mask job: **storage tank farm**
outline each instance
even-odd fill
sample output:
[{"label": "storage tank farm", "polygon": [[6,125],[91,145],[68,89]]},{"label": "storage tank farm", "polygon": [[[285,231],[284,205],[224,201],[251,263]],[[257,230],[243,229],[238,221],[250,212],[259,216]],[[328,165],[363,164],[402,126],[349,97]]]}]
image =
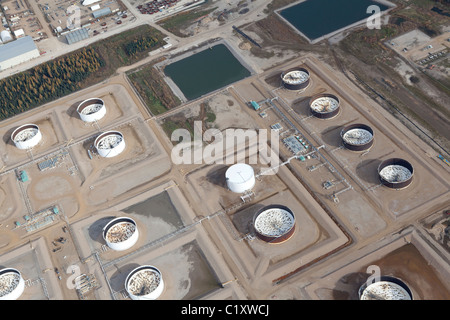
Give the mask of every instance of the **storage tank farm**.
[{"label": "storage tank farm", "polygon": [[225,174],[225,177],[228,189],[236,193],[244,193],[252,189],[256,183],[255,176],[253,168],[249,165],[244,163],[239,163],[233,165],[228,168]]},{"label": "storage tank farm", "polygon": [[407,161],[403,159],[397,158],[392,158],[381,162],[378,168],[378,174],[382,184],[390,188],[395,189],[400,189],[408,187],[412,182],[414,170],[412,165]]},{"label": "storage tank farm", "polygon": [[281,76],[282,83],[285,88],[289,90],[301,90],[307,88],[310,82],[310,74],[308,70],[304,68],[296,68],[288,70],[282,73]]},{"label": "storage tank farm", "polygon": [[112,249],[116,251],[122,251],[126,250],[130,248],[138,241],[139,233],[136,222],[132,219],[127,217],[119,217],[111,220],[103,229],[103,237],[107,245]]},{"label": "storage tank farm", "polygon": [[255,213],[253,220],[253,224],[257,238],[269,243],[281,243],[286,241],[291,238],[295,231],[295,217],[291,209],[285,206],[277,204],[272,204],[262,208]]},{"label": "storage tank farm", "polygon": [[118,131],[108,131],[99,135],[94,141],[94,145],[98,153],[102,157],[107,158],[111,158],[116,156],[123,152],[125,148],[125,141],[122,133]]},{"label": "storage tank farm", "polygon": [[21,296],[24,291],[25,287],[25,283],[19,271],[13,268],[5,268],[0,271],[0,300],[17,300]]},{"label": "storage tank farm", "polygon": [[129,273],[125,281],[125,288],[129,295],[132,300],[155,300],[159,298],[163,292],[164,288],[164,283],[161,272],[156,267],[149,265],[145,265],[136,268]]},{"label": "storage tank farm", "polygon": [[324,119],[330,119],[335,117],[339,114],[340,110],[340,102],[338,97],[332,94],[326,93],[318,94],[312,97],[311,97],[309,106],[312,114],[317,118]]},{"label": "storage tank farm", "polygon": [[364,124],[352,124],[347,126],[342,129],[340,134],[343,142],[344,147],[350,150],[355,151],[364,151],[369,150],[372,146],[374,142],[374,134],[372,128]]},{"label": "storage tank farm", "polygon": [[11,138],[15,145],[18,149],[25,150],[30,149],[36,146],[42,139],[42,134],[38,126],[34,124],[26,124],[19,127],[12,132]]},{"label": "storage tank farm", "polygon": [[106,113],[106,108],[105,104],[103,100],[98,98],[91,98],[81,102],[77,108],[77,111],[80,117],[83,121],[88,123],[98,121],[104,117]]},{"label": "storage tank farm", "polygon": [[413,296],[411,291],[409,287],[401,280],[395,277],[389,276],[380,276],[379,279],[369,284],[365,283],[359,288],[358,293],[360,300],[413,300]]}]

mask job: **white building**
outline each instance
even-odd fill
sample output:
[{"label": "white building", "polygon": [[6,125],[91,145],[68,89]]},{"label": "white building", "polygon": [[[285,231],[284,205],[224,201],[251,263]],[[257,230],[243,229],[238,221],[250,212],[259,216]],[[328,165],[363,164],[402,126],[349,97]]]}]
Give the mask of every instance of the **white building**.
[{"label": "white building", "polygon": [[0,47],[0,71],[10,68],[40,56],[40,53],[34,42],[30,36],[26,36],[19,39],[5,44]]},{"label": "white building", "polygon": [[88,6],[95,3],[100,2],[100,0],[84,0],[82,3],[83,6]]}]

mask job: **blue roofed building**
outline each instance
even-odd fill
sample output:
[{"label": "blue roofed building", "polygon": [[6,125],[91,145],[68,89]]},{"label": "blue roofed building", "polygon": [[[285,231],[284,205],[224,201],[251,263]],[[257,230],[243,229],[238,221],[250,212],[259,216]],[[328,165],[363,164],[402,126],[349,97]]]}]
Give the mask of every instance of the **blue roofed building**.
[{"label": "blue roofed building", "polygon": [[40,53],[36,45],[33,40],[31,36],[26,36],[10,42],[0,46],[0,71],[10,68],[40,56]]},{"label": "blue roofed building", "polygon": [[92,14],[95,19],[108,15],[112,13],[111,8],[107,7],[100,9],[93,12]]}]

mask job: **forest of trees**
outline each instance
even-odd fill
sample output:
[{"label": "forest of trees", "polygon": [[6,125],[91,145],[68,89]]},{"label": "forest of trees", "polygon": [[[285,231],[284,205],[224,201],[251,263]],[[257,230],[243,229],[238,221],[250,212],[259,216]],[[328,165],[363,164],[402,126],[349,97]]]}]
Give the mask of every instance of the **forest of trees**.
[{"label": "forest of trees", "polygon": [[159,39],[153,37],[151,36],[145,35],[140,38],[132,41],[125,44],[125,51],[128,56],[132,56],[136,54],[137,53],[145,51],[155,46],[160,43]]},{"label": "forest of trees", "polygon": [[84,48],[79,51],[43,64],[37,66],[29,70],[13,76],[0,80],[0,119],[5,119],[12,116],[26,111],[32,108],[68,94],[80,89],[80,83],[103,66],[105,61],[91,48]]}]

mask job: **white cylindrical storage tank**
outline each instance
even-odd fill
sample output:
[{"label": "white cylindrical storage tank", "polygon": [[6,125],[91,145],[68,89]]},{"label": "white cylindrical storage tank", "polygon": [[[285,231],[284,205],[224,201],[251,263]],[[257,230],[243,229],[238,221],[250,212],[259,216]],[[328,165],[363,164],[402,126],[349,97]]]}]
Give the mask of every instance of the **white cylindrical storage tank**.
[{"label": "white cylindrical storage tank", "polygon": [[359,289],[358,293],[360,300],[413,300],[413,295],[409,287],[401,280],[395,277],[389,276],[381,276],[378,281],[369,284],[365,283]]},{"label": "white cylindrical storage tank", "polygon": [[121,132],[115,131],[108,131],[101,134],[95,139],[94,144],[97,150],[98,154],[102,157],[109,158],[114,157],[120,154],[125,148],[125,141]]},{"label": "white cylindrical storage tank", "polygon": [[40,131],[38,126],[34,124],[26,124],[19,127],[12,132],[11,137],[12,140],[18,149],[28,149],[32,148],[38,144],[42,140],[42,135]]},{"label": "white cylindrical storage tank", "polygon": [[126,250],[130,248],[137,242],[139,235],[137,225],[133,219],[126,217],[119,217],[110,221],[103,229],[103,237],[107,245],[112,249],[118,251],[122,251]]},{"label": "white cylindrical storage tank", "polygon": [[225,176],[228,189],[236,193],[243,193],[253,188],[256,182],[253,168],[247,164],[240,163],[233,165],[226,170]]},{"label": "white cylindrical storage tank", "polygon": [[153,300],[158,299],[161,295],[164,289],[164,284],[161,272],[155,267],[148,265],[144,265],[136,268],[130,272],[125,281],[125,287],[131,299],[136,300]]},{"label": "white cylindrical storage tank", "polygon": [[25,287],[25,283],[19,271],[13,268],[7,268],[0,270],[0,300],[17,300],[21,296],[24,291]]},{"label": "white cylindrical storage tank", "polygon": [[0,37],[3,43],[10,41],[14,40],[13,39],[10,32],[6,31],[8,30],[4,30],[0,32]]},{"label": "white cylindrical storage tank", "polygon": [[91,122],[98,121],[104,117],[106,113],[106,109],[105,104],[103,100],[98,98],[91,98],[81,102],[77,108],[77,111],[81,119],[85,122]]}]

